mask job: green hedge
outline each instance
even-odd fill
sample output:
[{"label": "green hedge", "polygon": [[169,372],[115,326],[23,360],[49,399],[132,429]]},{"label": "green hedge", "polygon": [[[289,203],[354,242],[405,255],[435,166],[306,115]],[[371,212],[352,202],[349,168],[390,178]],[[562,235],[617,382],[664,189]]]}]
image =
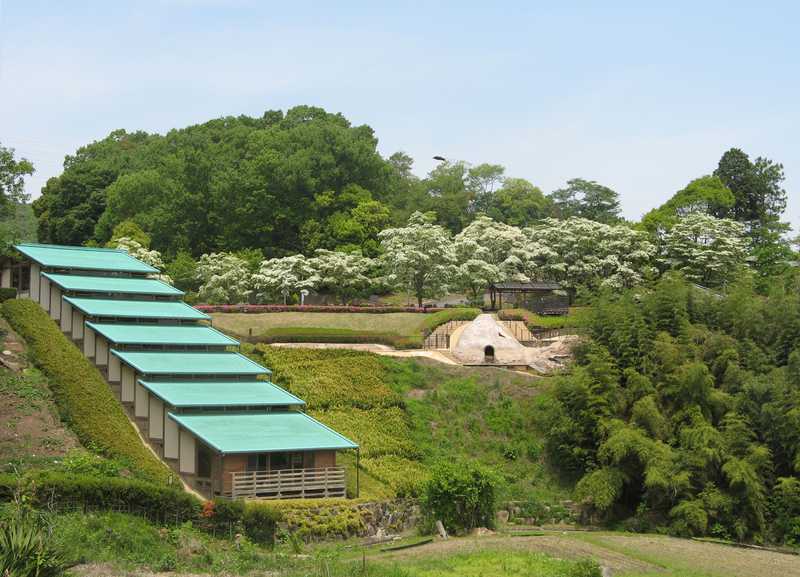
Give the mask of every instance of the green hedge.
[{"label": "green hedge", "polygon": [[306,343],[310,342],[323,343],[372,343],[383,344],[403,349],[410,348],[419,348],[423,345],[421,336],[404,336],[393,333],[374,331],[365,331],[341,328],[309,327],[275,327],[266,330],[257,336],[246,339],[252,342],[257,342],[266,344],[283,342]]},{"label": "green hedge", "polygon": [[170,469],[163,463],[144,445],[109,387],[98,370],[59,329],[46,312],[32,300],[7,300],[2,306],[3,314],[14,329],[26,340],[31,359],[47,377],[62,418],[76,434],[83,444],[113,458],[118,458],[128,463],[137,474],[150,481],[166,483],[172,475]]},{"label": "green hedge", "polygon": [[450,321],[459,320],[465,320],[470,321],[475,319],[482,311],[477,308],[454,308],[443,310],[426,316],[423,325],[423,331],[426,335],[434,331],[437,327]]},{"label": "green hedge", "polygon": [[189,520],[200,528],[214,534],[222,535],[243,531],[252,540],[259,543],[271,545],[274,541],[277,524],[283,515],[278,510],[269,506],[222,499],[204,502],[180,489],[129,478],[74,474],[45,471],[39,471],[21,476],[0,473],[0,502],[12,501],[17,493],[23,495],[27,503],[36,508],[52,508],[64,510],[102,511],[106,510],[128,512],[146,517],[152,521],[168,524],[181,524]]},{"label": "green hedge", "polygon": [[120,510],[131,509],[145,511],[152,517],[168,521],[173,518],[181,522],[197,518],[201,510],[201,501],[181,488],[167,486],[131,478],[82,475],[48,471],[39,471],[19,477],[9,474],[0,475],[0,501],[10,500],[15,491],[20,490],[30,501],[33,506],[43,508],[51,504],[64,507],[71,506],[81,507],[91,510]]},{"label": "green hedge", "polygon": [[4,302],[7,300],[16,298],[17,294],[17,288],[0,288],[0,302]]}]

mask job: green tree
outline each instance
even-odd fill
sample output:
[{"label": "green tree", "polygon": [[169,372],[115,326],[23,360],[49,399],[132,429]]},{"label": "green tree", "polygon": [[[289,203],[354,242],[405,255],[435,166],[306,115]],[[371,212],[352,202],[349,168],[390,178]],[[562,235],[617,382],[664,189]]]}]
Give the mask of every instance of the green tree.
[{"label": "green tree", "polygon": [[785,179],[783,165],[759,156],[752,162],[747,154],[737,148],[732,148],[723,154],[714,173],[731,191],[735,199],[735,203],[732,209],[732,218],[746,225],[747,233],[753,245],[757,268],[764,276],[786,271],[787,261],[794,259],[788,242],[783,236],[789,229],[788,224],[780,220],[785,210],[787,195],[782,183]]},{"label": "green tree", "polygon": [[594,181],[589,181],[578,178],[567,180],[566,187],[553,191],[549,196],[553,204],[553,217],[563,219],[574,217],[579,217],[607,224],[617,223],[620,219],[620,208],[618,194],[613,190]]},{"label": "green tree", "polygon": [[642,226],[650,232],[655,233],[663,233],[671,229],[674,224],[681,218],[693,213],[704,213],[719,218],[728,218],[731,214],[731,210],[735,202],[733,194],[718,176],[704,176],[693,180],[684,188],[677,192],[665,203],[659,207],[648,212],[642,219]]},{"label": "green tree", "polygon": [[503,181],[502,187],[493,194],[485,207],[484,212],[493,219],[513,226],[522,227],[529,226],[550,215],[552,201],[543,194],[539,188],[522,178],[508,178]]},{"label": "green tree", "polygon": [[24,177],[34,174],[34,168],[31,162],[24,158],[14,159],[14,148],[5,148],[0,142],[0,216],[4,217],[14,213],[14,205],[23,204],[28,200],[24,187]]}]

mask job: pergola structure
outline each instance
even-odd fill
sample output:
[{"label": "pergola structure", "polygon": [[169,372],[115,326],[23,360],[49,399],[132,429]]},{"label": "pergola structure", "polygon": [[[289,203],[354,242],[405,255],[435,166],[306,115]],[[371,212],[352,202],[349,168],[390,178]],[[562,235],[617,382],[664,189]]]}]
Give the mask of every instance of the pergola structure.
[{"label": "pergola structure", "polygon": [[503,295],[513,295],[515,304],[534,311],[539,314],[548,315],[562,315],[568,313],[569,305],[569,296],[559,283],[547,281],[536,281],[532,282],[516,282],[494,283],[489,286],[491,309],[501,309],[503,305]]}]

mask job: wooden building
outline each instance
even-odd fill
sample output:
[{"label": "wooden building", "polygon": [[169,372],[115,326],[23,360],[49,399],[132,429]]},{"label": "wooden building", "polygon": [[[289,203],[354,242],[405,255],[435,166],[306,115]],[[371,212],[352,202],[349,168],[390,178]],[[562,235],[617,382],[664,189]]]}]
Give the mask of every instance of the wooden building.
[{"label": "wooden building", "polygon": [[524,308],[542,315],[568,315],[570,302],[569,293],[558,282],[537,282],[516,282],[494,283],[490,285],[489,291],[492,310],[502,309],[504,305],[517,308]]}]

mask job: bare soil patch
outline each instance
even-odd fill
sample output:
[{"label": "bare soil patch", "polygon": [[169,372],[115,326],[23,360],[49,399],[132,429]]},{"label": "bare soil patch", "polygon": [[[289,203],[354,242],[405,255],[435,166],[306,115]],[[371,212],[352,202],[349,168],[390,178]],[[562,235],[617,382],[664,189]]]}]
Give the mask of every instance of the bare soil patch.
[{"label": "bare soil patch", "polygon": [[759,550],[739,548],[720,544],[694,541],[663,536],[643,535],[616,535],[604,534],[592,539],[595,543],[607,545],[618,551],[629,551],[645,556],[664,561],[671,566],[696,570],[728,577],[778,576],[785,577],[800,577],[800,556]]}]

